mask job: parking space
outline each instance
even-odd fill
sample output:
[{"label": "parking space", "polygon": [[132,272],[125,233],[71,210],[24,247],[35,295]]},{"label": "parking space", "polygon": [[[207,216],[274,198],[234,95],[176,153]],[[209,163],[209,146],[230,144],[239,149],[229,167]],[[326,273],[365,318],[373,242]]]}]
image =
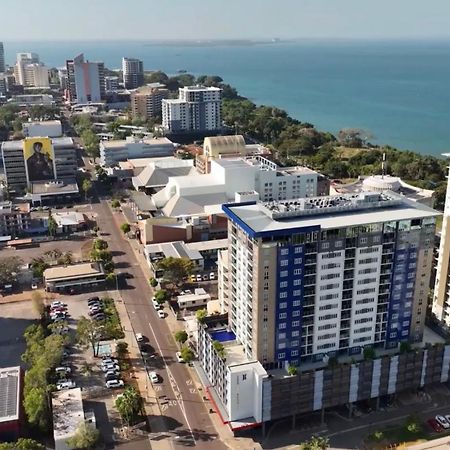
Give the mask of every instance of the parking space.
[{"label": "parking space", "polygon": [[21,301],[23,302],[6,303],[0,304],[0,367],[6,367],[19,365],[24,366],[21,360],[21,355],[26,349],[25,341],[23,335],[26,328],[33,323],[38,317],[31,306],[30,301]]}]

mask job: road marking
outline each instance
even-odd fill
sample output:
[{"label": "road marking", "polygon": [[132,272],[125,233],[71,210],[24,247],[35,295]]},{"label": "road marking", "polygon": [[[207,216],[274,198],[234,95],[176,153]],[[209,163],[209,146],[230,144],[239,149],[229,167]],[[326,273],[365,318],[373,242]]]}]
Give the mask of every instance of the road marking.
[{"label": "road marking", "polygon": [[[179,402],[179,408],[182,413],[187,425],[191,435],[193,441],[196,442],[196,440],[192,428],[190,424],[185,410],[182,396],[175,379],[167,363],[164,358],[162,358],[166,369],[166,373],[168,374],[171,386],[175,396]],[[149,321],[149,327],[159,351],[160,355],[163,355],[163,353],[158,340],[152,326]]]},{"label": "road marking", "polygon": [[192,385],[192,380],[188,379],[187,381],[186,379],[186,383],[189,387],[189,385]]},{"label": "road marking", "polygon": [[166,404],[162,404],[161,407],[161,411],[164,412],[168,409],[168,405]]},{"label": "road marking", "polygon": [[194,388],[190,388],[190,393],[192,394],[196,394],[197,393],[197,389]]},{"label": "road marking", "polygon": [[160,386],[154,386],[153,388],[155,392],[157,392],[162,391],[162,387]]}]

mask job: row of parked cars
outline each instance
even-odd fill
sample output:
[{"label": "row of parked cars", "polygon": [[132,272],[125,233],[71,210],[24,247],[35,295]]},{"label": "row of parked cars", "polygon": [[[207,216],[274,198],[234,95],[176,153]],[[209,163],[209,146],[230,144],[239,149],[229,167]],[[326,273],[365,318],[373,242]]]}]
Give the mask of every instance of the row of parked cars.
[{"label": "row of parked cars", "polygon": [[101,300],[97,297],[92,297],[87,300],[87,302],[89,310],[89,316],[93,319],[97,321],[102,321],[106,319],[106,316],[104,312],[104,306],[102,300]]},{"label": "row of parked cars", "polygon": [[121,379],[119,363],[117,359],[110,357],[103,357],[101,363],[101,369],[104,374],[105,380],[105,386],[110,389],[116,388],[120,388],[124,386],[124,381]]},{"label": "row of parked cars", "polygon": [[450,429],[450,415],[437,415],[433,418],[430,418],[427,422],[434,431],[439,432]]},{"label": "row of parked cars", "polygon": [[163,306],[153,297],[152,299],[152,303],[157,312],[159,318],[165,318],[165,314],[163,310]]},{"label": "row of parked cars", "polygon": [[210,272],[208,276],[208,274],[194,274],[190,275],[190,278],[189,278],[192,283],[198,282],[215,280],[216,277],[215,272]]}]

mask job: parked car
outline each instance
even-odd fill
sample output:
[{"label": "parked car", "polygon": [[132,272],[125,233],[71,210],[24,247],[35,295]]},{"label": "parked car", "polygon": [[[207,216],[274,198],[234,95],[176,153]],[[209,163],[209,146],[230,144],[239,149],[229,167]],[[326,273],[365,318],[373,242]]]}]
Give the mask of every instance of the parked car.
[{"label": "parked car", "polygon": [[450,428],[450,424],[443,415],[437,415],[436,414],[435,419],[444,429],[446,429]]},{"label": "parked car", "polygon": [[119,379],[114,379],[112,380],[107,380],[105,384],[107,388],[119,388],[124,386],[124,384],[123,380]]},{"label": "parked car", "polygon": [[111,371],[120,371],[120,368],[118,364],[105,364],[107,365],[102,365],[102,371],[105,373]]},{"label": "parked car", "polygon": [[211,272],[209,275],[209,279],[211,280],[215,280],[215,278],[216,276],[214,272]]},{"label": "parked car", "polygon": [[114,358],[108,357],[103,357],[102,361],[102,365],[114,364],[118,364],[118,360]]},{"label": "parked car", "polygon": [[444,416],[448,423],[449,422],[450,424],[450,415],[446,415]]},{"label": "parked car", "polygon": [[176,352],[176,358],[179,363],[183,363],[185,362],[181,355],[181,352]]},{"label": "parked car", "polygon": [[443,427],[433,418],[429,418],[431,419],[427,420],[428,425],[436,432],[441,432],[443,431]]},{"label": "parked car", "polygon": [[165,314],[162,310],[158,310],[158,317],[161,318],[165,318]]},{"label": "parked car", "polygon": [[202,277],[203,282],[204,281],[208,281],[209,280],[209,276],[206,274],[205,273]]},{"label": "parked car", "polygon": [[74,381],[70,380],[62,380],[58,382],[57,381],[56,388],[57,386],[57,390],[62,390],[75,388],[76,387],[76,383]]},{"label": "parked car", "polygon": [[60,366],[55,368],[55,372],[58,374],[70,374],[72,371],[70,367],[64,366]]},{"label": "parked car", "polygon": [[190,275],[189,280],[190,278],[190,281],[194,283],[195,281],[196,283],[196,275]]},{"label": "parked car", "polygon": [[36,282],[32,282],[31,286],[31,290],[32,288],[33,290],[38,289],[38,284]]},{"label": "parked car", "polygon": [[153,298],[152,301],[152,303],[155,309],[158,310],[161,308],[161,305],[157,302],[155,298]]},{"label": "parked car", "polygon": [[96,313],[93,317],[92,315],[92,318],[97,321],[102,321],[106,319],[106,317],[104,313],[100,312]]},{"label": "parked car", "polygon": [[155,372],[150,372],[149,375],[149,377],[152,383],[159,383],[159,377],[157,373]]},{"label": "parked car", "polygon": [[99,313],[103,313],[103,309],[100,307],[95,307],[91,309],[90,309],[88,314],[91,316],[97,315]]},{"label": "parked car", "polygon": [[53,308],[54,307],[67,307],[67,304],[64,303],[60,301],[53,301],[50,306]]},{"label": "parked car", "polygon": [[99,297],[92,297],[88,299],[87,302],[88,305],[96,303],[100,303],[100,301]]},{"label": "parked car", "polygon": [[197,282],[201,282],[202,281],[202,277],[199,273],[197,276],[196,274],[196,280]]},{"label": "parked car", "polygon": [[136,333],[136,338],[137,342],[143,342],[144,340],[144,336],[140,333]]},{"label": "parked car", "polygon": [[114,379],[117,379],[119,377],[120,373],[119,371],[109,371],[104,374],[105,378],[106,381]]}]

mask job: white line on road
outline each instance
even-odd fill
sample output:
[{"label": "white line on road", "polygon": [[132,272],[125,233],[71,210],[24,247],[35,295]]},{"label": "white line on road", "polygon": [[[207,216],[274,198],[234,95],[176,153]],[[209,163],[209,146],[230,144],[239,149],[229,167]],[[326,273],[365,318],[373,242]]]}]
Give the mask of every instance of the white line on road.
[{"label": "white line on road", "polygon": [[[195,443],[196,440],[188,419],[184,406],[182,396],[175,379],[168,366],[163,356],[161,348],[159,343],[156,337],[156,335],[150,322],[149,323],[150,330],[154,338],[160,354],[164,363],[165,367],[171,383],[170,384],[175,396],[179,401],[179,406],[190,432],[192,438]],[[175,392],[174,385],[177,387]]]}]

